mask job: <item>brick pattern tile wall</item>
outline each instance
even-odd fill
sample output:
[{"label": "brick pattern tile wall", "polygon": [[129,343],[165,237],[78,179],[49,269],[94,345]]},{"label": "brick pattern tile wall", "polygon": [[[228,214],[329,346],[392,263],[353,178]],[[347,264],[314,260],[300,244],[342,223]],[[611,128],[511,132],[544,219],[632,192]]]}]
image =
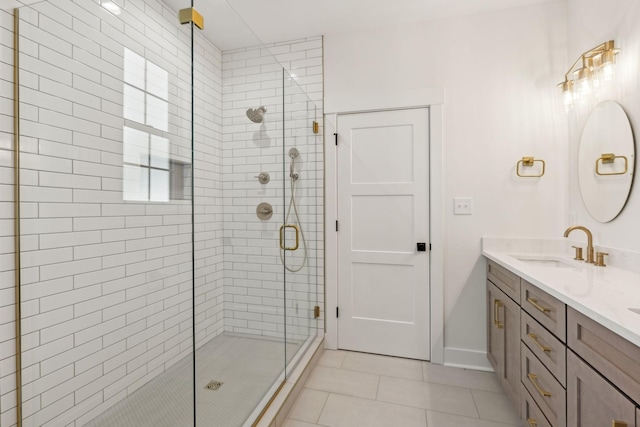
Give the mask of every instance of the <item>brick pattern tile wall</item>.
[{"label": "brick pattern tile wall", "polygon": [[[311,334],[315,335],[317,326],[311,313],[319,295],[323,293],[322,259],[323,225],[323,169],[322,138],[312,132],[312,120],[322,121],[322,37],[223,52],[223,73],[224,160],[225,266],[225,331],[282,338],[286,332],[288,338],[302,340]],[[296,199],[307,247],[307,262],[299,272],[283,272],[279,245],[279,228],[283,223],[289,206],[291,193],[288,149],[295,147],[301,152],[294,166],[300,177],[296,184]],[[265,222],[256,216],[256,205],[268,201],[273,207],[273,217]],[[261,107],[267,108],[263,123],[254,123],[247,118],[246,109]],[[303,248],[286,252],[287,264],[296,267],[302,265]],[[268,184],[261,184],[255,176],[266,171],[272,179]],[[288,223],[295,223],[292,210]]]},{"label": "brick pattern tile wall", "polygon": [[[21,9],[21,64],[27,71],[21,71],[22,222],[23,362],[23,417],[28,425],[80,425],[122,399],[192,351],[192,282],[191,201],[185,200],[166,202],[123,201],[123,128],[141,126],[123,118],[123,79],[127,50],[165,71],[168,97],[167,119],[154,135],[170,140],[170,158],[191,165],[191,48],[188,27],[177,26],[174,12],[158,1],[129,1],[122,15],[112,16],[95,2],[54,0]],[[195,138],[195,265],[196,341],[199,346],[223,330],[222,260],[221,151],[222,120],[221,99],[221,52],[197,34],[195,71],[197,92],[194,134]],[[3,373],[9,372],[3,383],[2,425],[13,423],[12,391],[13,340],[9,337],[0,349]],[[3,261],[3,288],[12,284],[10,252]],[[3,184],[10,189],[10,156],[3,156]],[[2,311],[2,328],[11,329],[11,309]],[[2,302],[12,301],[10,288],[3,289]],[[3,12],[2,28],[13,28],[7,14]],[[4,149],[12,148],[3,133]],[[2,129],[10,129],[3,116]],[[12,233],[11,223],[4,229]]]},{"label": "brick pattern tile wall", "polygon": [[0,10],[0,191],[2,195],[0,199],[0,425],[11,427],[15,425],[16,414],[15,367],[15,307],[13,303],[15,299],[14,289],[15,283],[14,236],[13,152],[13,65],[13,14]]},{"label": "brick pattern tile wall", "polygon": [[[123,120],[123,45],[168,72],[169,100],[167,137],[171,140],[171,157],[191,164],[190,54],[188,28],[175,26],[175,13],[156,0],[130,0],[125,13],[117,17],[107,13],[94,1],[52,0],[21,11],[22,71],[23,320],[24,418],[35,425],[82,425],[191,352],[191,206],[186,200],[167,203],[122,201]],[[322,38],[312,38],[223,54],[196,32],[195,48],[194,187],[196,346],[225,331],[271,335],[285,324],[273,298],[282,298],[284,276],[277,249],[277,232],[289,194],[288,157],[283,169],[282,98],[286,97],[284,147],[296,146],[300,150],[298,202],[309,249],[307,265],[300,273],[287,273],[287,333],[298,339],[316,331],[316,322],[309,321],[312,299],[323,303],[322,218],[322,146],[320,137],[308,134],[310,113],[322,124]],[[0,425],[15,425],[15,378],[13,212],[13,99],[13,18],[10,12],[0,11],[0,220]],[[273,197],[278,219],[270,229],[255,221],[255,200]],[[255,103],[271,105],[264,128],[246,123],[245,106]],[[270,189],[255,186],[255,168],[273,172]],[[285,77],[268,53],[272,51],[295,78]],[[317,110],[292,82],[307,90]],[[279,113],[279,125],[270,119]]]}]

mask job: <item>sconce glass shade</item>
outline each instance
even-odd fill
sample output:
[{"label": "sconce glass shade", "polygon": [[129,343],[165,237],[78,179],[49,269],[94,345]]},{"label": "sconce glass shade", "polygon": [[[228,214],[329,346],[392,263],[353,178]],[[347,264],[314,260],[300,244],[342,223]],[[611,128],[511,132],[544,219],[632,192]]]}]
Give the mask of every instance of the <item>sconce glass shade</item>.
[{"label": "sconce glass shade", "polygon": [[582,78],[577,81],[575,86],[578,93],[582,95],[590,93],[592,90],[592,79],[589,77],[585,77],[587,78]]},{"label": "sconce glass shade", "polygon": [[559,88],[560,86],[563,92],[564,93],[571,92],[573,89],[574,84],[572,80],[565,79],[565,81],[557,85]]},{"label": "sconce glass shade", "polygon": [[613,78],[613,63],[605,63],[601,68],[600,72],[604,83],[610,82]]},{"label": "sconce glass shade", "polygon": [[568,90],[564,92],[563,93],[563,102],[565,110],[565,112],[569,112],[572,109],[574,101],[574,94],[572,90]]},{"label": "sconce glass shade", "polygon": [[615,56],[617,52],[613,49],[608,49],[610,50],[605,50],[601,55],[600,60],[600,64],[604,66],[605,65],[610,65],[615,63]]},{"label": "sconce glass shade", "polygon": [[575,72],[578,80],[589,79],[593,77],[594,59],[590,57],[583,57],[583,66]]}]

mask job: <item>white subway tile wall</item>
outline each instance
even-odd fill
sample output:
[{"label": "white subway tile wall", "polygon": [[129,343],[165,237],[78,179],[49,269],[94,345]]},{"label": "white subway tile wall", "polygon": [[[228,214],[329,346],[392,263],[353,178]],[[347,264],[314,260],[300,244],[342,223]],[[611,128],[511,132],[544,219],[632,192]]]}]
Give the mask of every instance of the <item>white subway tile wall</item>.
[{"label": "white subway tile wall", "polygon": [[[129,1],[120,15],[111,15],[96,2],[55,0],[20,9],[21,66],[29,72],[21,103],[22,167],[23,245],[23,418],[26,425],[82,425],[192,352],[192,282],[191,201],[175,199],[168,203],[123,200],[123,152],[127,143],[125,128],[135,128],[152,151],[154,138],[170,142],[166,158],[191,166],[191,61],[190,30],[176,24],[175,13],[158,1]],[[221,96],[221,52],[198,35],[196,42],[196,85],[200,94],[196,102],[194,172],[196,190],[186,192],[195,198],[195,265],[196,341],[199,346],[223,330],[221,210],[220,206],[222,157],[218,149],[222,131],[221,105],[208,99]],[[124,96],[135,63],[130,58],[142,58],[143,114],[138,118],[129,98]],[[155,171],[137,167],[150,179]]]},{"label": "white subway tile wall", "polygon": [[[14,233],[13,156],[12,152],[13,142],[13,25],[13,14],[0,9],[0,191],[2,195],[0,202],[0,425],[10,427],[15,425],[16,412],[15,367],[15,307],[13,303],[15,299],[14,288],[15,284]],[[63,288],[64,284],[52,284]],[[30,242],[24,242],[27,247]]]},{"label": "white subway tile wall", "polygon": [[[323,282],[323,154],[321,133],[313,134],[312,121],[322,122],[322,37],[317,37],[289,42],[223,52],[222,61],[223,72],[224,162],[224,199],[225,331],[243,333],[301,340],[317,333],[319,322],[313,319],[313,307],[318,303],[322,306]],[[294,146],[301,153],[295,160],[295,170],[300,175],[295,184],[295,199],[305,240],[297,251],[281,251],[279,247],[279,228],[285,221],[291,200],[290,159],[287,153]],[[273,205],[273,218],[263,221],[256,216],[256,207],[261,201]],[[253,123],[246,115],[247,109],[262,107],[267,109],[262,123]],[[303,264],[305,243],[307,253],[306,262],[300,271],[291,272],[282,270],[281,254],[294,270]],[[262,172],[267,172],[271,178],[269,183],[261,184],[256,177]],[[292,207],[287,223],[298,224]]]},{"label": "white subway tile wall", "polygon": [[[168,72],[168,100],[167,119],[171,158],[191,164],[190,43],[188,28],[175,26],[175,12],[156,0],[128,0],[126,11],[117,17],[108,13],[94,1],[53,0],[21,9],[21,88],[22,204],[23,415],[27,425],[82,425],[132,392],[191,352],[191,208],[188,200],[165,203],[122,201],[123,126],[123,88],[124,46]],[[195,50],[194,187],[196,346],[225,331],[283,337],[283,272],[276,241],[289,194],[288,163],[283,164],[282,98],[286,99],[284,149],[296,145],[301,155],[296,167],[301,176],[296,194],[309,250],[307,264],[300,273],[287,273],[287,336],[304,340],[322,321],[310,321],[315,299],[323,306],[322,139],[310,133],[309,118],[322,122],[322,38],[313,38],[223,54],[196,31]],[[15,426],[15,379],[13,211],[13,99],[13,18],[10,12],[0,10],[0,193],[0,425]],[[269,55],[272,50],[319,107],[315,108],[287,79],[284,94],[282,71]],[[272,199],[276,210],[268,228],[255,217],[255,202]],[[247,121],[245,108],[271,104],[264,128]],[[273,174],[269,191],[252,177],[264,170]]]}]

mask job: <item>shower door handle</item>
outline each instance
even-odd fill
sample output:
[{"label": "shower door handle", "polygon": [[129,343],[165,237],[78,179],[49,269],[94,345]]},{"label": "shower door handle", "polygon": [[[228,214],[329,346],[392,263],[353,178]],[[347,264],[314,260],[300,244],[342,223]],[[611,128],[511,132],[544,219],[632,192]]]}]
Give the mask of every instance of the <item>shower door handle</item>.
[{"label": "shower door handle", "polygon": [[[286,250],[293,251],[297,250],[299,246],[299,230],[298,226],[291,224],[283,224],[280,228],[280,237],[279,235],[280,241],[280,247],[282,250]],[[291,247],[286,247],[284,243],[284,236],[286,229],[287,228],[291,228],[295,230],[295,246]]]}]

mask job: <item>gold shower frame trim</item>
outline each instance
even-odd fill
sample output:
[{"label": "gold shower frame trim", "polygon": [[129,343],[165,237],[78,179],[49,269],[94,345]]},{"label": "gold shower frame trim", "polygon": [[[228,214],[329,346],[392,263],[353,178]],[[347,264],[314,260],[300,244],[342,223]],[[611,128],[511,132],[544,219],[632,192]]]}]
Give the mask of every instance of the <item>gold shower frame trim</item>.
[{"label": "gold shower frame trim", "polygon": [[195,8],[191,7],[192,8],[181,9],[179,12],[179,20],[181,25],[192,23],[199,29],[202,30],[204,29],[204,18]]},{"label": "gold shower frame trim", "polygon": [[[628,171],[628,157],[621,155],[616,156],[614,153],[604,153],[596,160],[595,165],[595,171],[597,175],[602,176],[625,175]],[[607,164],[614,163],[615,159],[624,159],[624,170],[620,172],[600,172],[600,167],[599,169],[600,164]]]},{"label": "gold shower frame trim", "polygon": [[[516,166],[516,173],[518,177],[529,178],[536,178],[544,176],[545,172],[546,164],[544,160],[540,159],[536,159],[532,156],[527,156],[519,160]],[[521,168],[526,167],[532,167],[536,162],[541,163],[542,168],[540,173],[536,175],[526,175],[521,173]]]},{"label": "gold shower frame trim", "polygon": [[15,375],[16,379],[16,423],[17,427],[22,427],[22,352],[21,339],[22,335],[21,320],[21,292],[20,288],[21,278],[21,267],[20,256],[21,252],[20,241],[21,230],[20,229],[20,174],[20,96],[19,65],[19,9],[15,7],[14,12],[14,142],[13,146],[14,154],[14,231],[15,287],[15,346],[16,350],[15,361],[16,371]]}]

